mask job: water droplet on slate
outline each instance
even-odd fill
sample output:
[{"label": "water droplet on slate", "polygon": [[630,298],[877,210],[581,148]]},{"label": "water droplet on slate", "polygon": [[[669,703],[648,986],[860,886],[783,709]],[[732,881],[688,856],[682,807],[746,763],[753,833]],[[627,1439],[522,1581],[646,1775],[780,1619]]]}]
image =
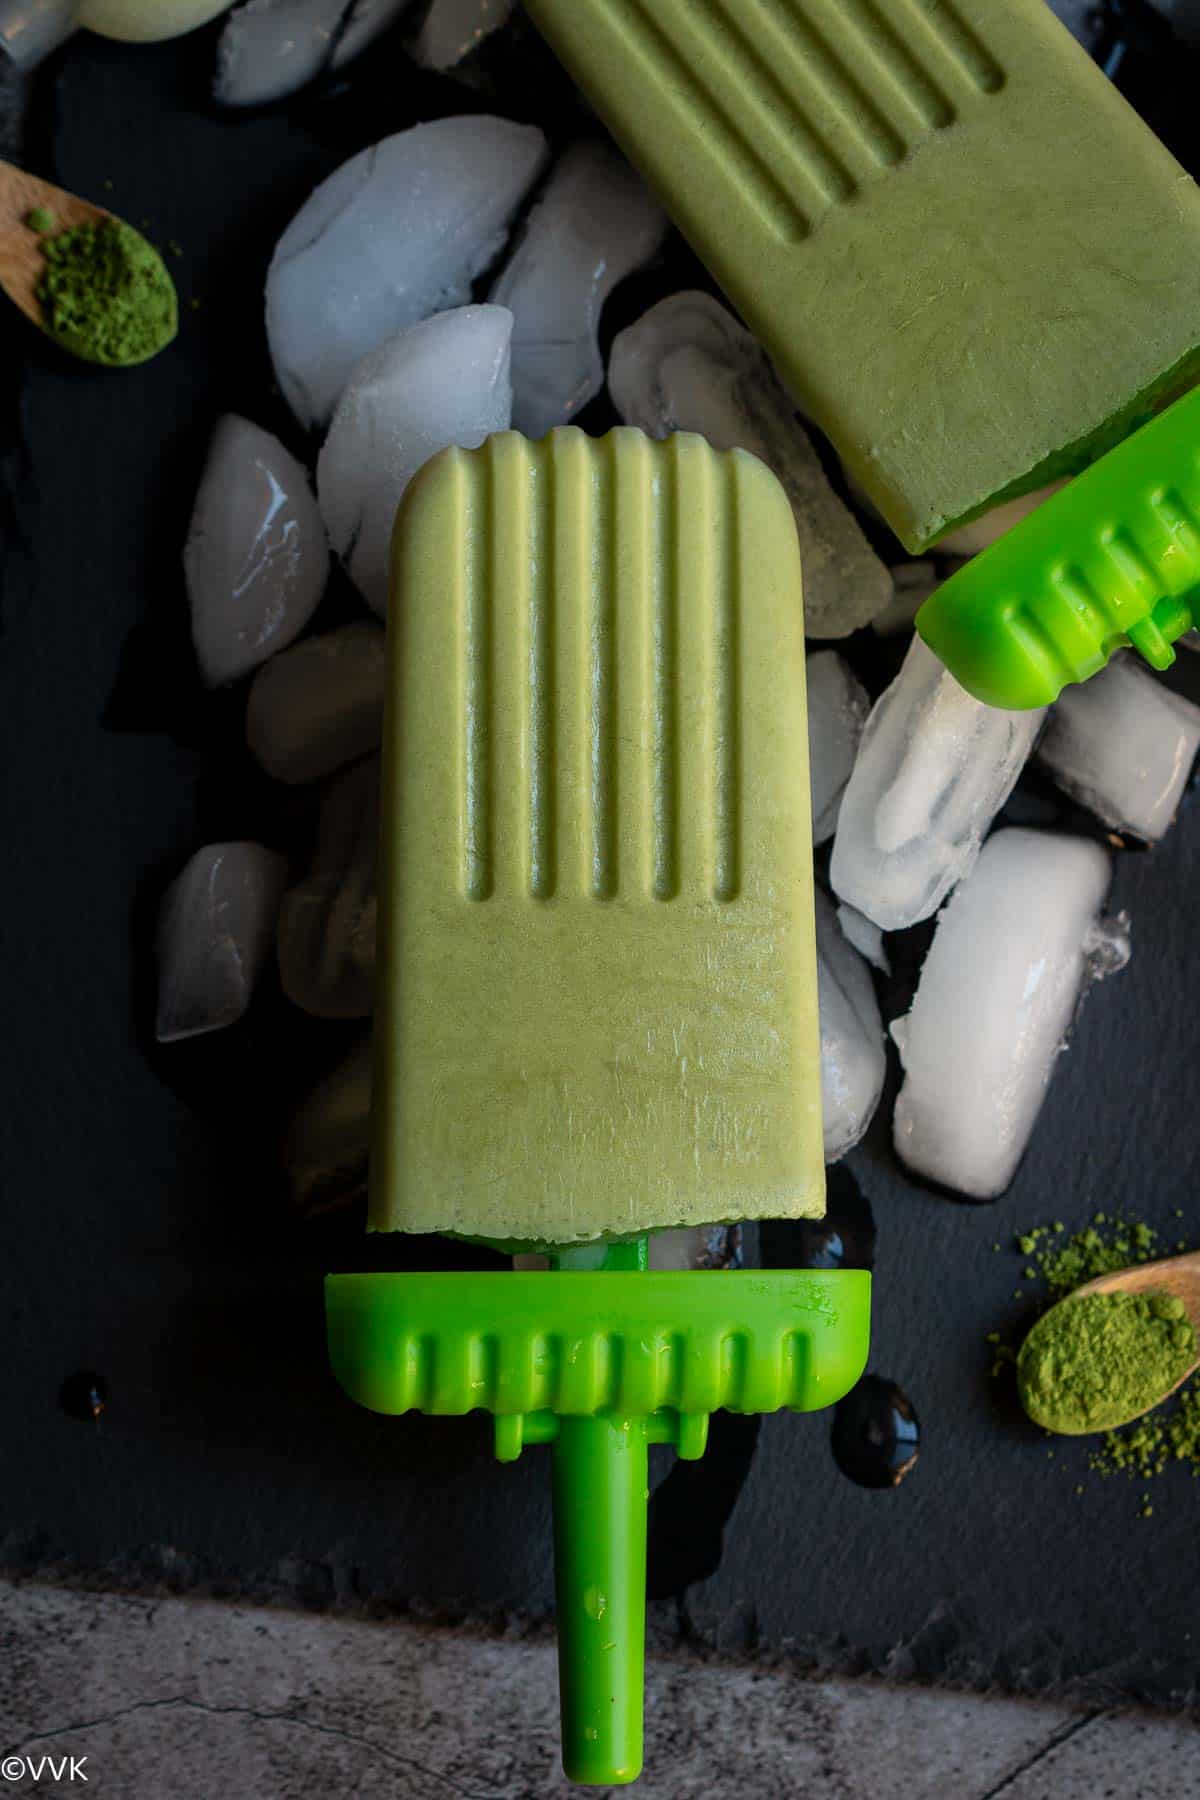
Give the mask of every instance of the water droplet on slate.
[{"label": "water droplet on slate", "polygon": [[896,1487],[913,1468],[919,1455],[920,1424],[910,1398],[894,1381],[867,1373],[835,1409],[831,1437],[832,1453],[843,1475],[867,1488]]}]

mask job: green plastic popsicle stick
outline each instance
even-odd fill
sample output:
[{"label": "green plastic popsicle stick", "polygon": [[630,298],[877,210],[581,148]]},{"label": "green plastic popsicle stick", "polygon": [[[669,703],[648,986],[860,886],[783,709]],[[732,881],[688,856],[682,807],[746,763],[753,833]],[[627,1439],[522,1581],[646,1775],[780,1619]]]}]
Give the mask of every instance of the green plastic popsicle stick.
[{"label": "green plastic popsicle stick", "polygon": [[[603,1412],[591,1417],[567,1417],[558,1422],[553,1451],[553,1513],[562,1760],[568,1778],[582,1785],[622,1785],[635,1781],[642,1769],[648,1470],[648,1447],[659,1419]],[[646,1271],[649,1244],[643,1235],[629,1243],[605,1246],[599,1272]],[[558,1251],[551,1264],[561,1271],[584,1273],[595,1269],[595,1248]]]},{"label": "green plastic popsicle stick", "polygon": [[686,1460],[703,1455],[710,1412],[808,1411],[832,1405],[854,1385],[866,1364],[871,1276],[858,1270],[646,1272],[646,1239],[560,1250],[550,1271],[334,1274],[326,1282],[327,1332],[333,1372],[351,1398],[377,1412],[463,1415],[479,1407],[493,1412],[497,1459],[514,1462],[526,1444],[552,1444],[563,1759],[568,1776],[584,1785],[619,1785],[635,1780],[641,1766],[648,1444],[669,1441]]},{"label": "green plastic popsicle stick", "polygon": [[635,1781],[642,1768],[648,1458],[646,1420],[603,1414],[593,1418],[568,1418],[560,1421],[553,1461],[555,1572],[563,1768],[570,1779],[585,1785],[622,1784]]},{"label": "green plastic popsicle stick", "polygon": [[1104,666],[1115,649],[1131,644],[1154,669],[1166,669],[1174,660],[1173,642],[1194,624],[1190,598],[1200,584],[1200,391],[1184,396],[1084,472],[939,587],[917,614],[916,630],[964,688],[987,704],[1017,711],[1051,704],[1067,683],[1084,681]]}]

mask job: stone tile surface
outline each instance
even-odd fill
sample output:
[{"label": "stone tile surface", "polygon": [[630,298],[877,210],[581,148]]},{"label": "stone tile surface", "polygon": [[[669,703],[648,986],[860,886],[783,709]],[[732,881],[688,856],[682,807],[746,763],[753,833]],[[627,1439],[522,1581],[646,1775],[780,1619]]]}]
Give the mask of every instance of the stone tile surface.
[{"label": "stone tile surface", "polygon": [[[87,1593],[27,1584],[0,1587],[0,1773],[12,1794],[84,1792],[82,1785],[56,1780],[38,1758],[86,1757],[87,1792],[127,1800],[294,1800],[313,1795],[332,1800],[555,1800],[574,1792],[559,1773],[553,1645],[228,1605],[215,1601]],[[858,1800],[1103,1800],[1185,1800],[1199,1792],[1200,1733],[1168,1720],[1072,1712],[1062,1707],[862,1681],[816,1681],[728,1662],[652,1661],[647,1682],[647,1769],[638,1800]]]}]

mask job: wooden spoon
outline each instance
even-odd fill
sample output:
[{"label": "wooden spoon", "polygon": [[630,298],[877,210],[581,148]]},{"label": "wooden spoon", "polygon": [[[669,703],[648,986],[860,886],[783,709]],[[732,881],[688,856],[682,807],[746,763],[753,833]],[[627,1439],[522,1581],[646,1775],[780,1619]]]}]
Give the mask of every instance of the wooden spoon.
[{"label": "wooden spoon", "polygon": [[[1200,1347],[1200,1251],[1192,1251],[1184,1254],[1139,1264],[1105,1274],[1081,1286],[1065,1297],[1050,1312],[1087,1294],[1133,1294],[1150,1292],[1171,1296],[1181,1301],[1190,1319]],[[1197,1356],[1173,1384],[1144,1407],[1122,1419],[1116,1419],[1096,1429],[1108,1431],[1130,1423],[1158,1406],[1200,1369],[1200,1348]]]},{"label": "wooden spoon", "polygon": [[45,328],[36,288],[46,270],[39,234],[25,223],[30,211],[43,206],[55,216],[54,232],[80,225],[95,225],[111,217],[105,210],[6,163],[0,162],[0,286],[35,325]]}]

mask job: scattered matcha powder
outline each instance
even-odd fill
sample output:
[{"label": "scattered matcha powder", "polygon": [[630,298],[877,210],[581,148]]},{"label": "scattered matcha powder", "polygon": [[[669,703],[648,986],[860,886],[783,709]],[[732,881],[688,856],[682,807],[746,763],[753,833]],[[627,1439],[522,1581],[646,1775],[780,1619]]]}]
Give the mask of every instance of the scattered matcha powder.
[{"label": "scattered matcha powder", "polygon": [[1155,1413],[1122,1430],[1107,1433],[1101,1446],[1089,1459],[1089,1467],[1104,1476],[1122,1473],[1143,1479],[1161,1474],[1171,1461],[1190,1465],[1193,1477],[1200,1477],[1200,1384],[1191,1382],[1179,1392],[1176,1403],[1171,1409]]},{"label": "scattered matcha powder", "polygon": [[25,218],[25,223],[28,228],[38,234],[43,234],[51,232],[55,229],[57,222],[56,216],[50,208],[43,206],[37,206],[29,211]]},{"label": "scattered matcha powder", "polygon": [[[1015,1238],[1013,1249],[1027,1259],[1047,1285],[1049,1302],[1058,1301],[1095,1277],[1165,1254],[1155,1229],[1141,1221],[1097,1212],[1090,1224],[1068,1235],[1063,1221],[1035,1227]],[[1200,1382],[1198,1378],[1182,1387],[1166,1405],[1125,1427],[1107,1432],[1087,1459],[1090,1470],[1103,1477],[1121,1474],[1142,1481],[1161,1475],[1172,1462],[1190,1467],[1193,1477],[1200,1477]],[[987,1333],[994,1378],[1018,1362],[1018,1349],[1000,1330]],[[1189,1246],[1181,1240],[1173,1247],[1181,1252]],[[1175,1208],[1175,1218],[1183,1218],[1183,1208]]]},{"label": "scattered matcha powder", "polygon": [[1037,1227],[1016,1237],[1016,1248],[1046,1282],[1052,1299],[1061,1298],[1092,1279],[1136,1263],[1148,1261],[1160,1254],[1157,1231],[1145,1223],[1116,1217],[1111,1220],[1102,1212],[1096,1214],[1091,1224],[1065,1238],[1064,1223]]},{"label": "scattered matcha powder", "polygon": [[1025,1339],[1016,1362],[1020,1398],[1028,1416],[1048,1430],[1073,1436],[1117,1427],[1153,1405],[1175,1386],[1197,1359],[1196,1335],[1182,1299],[1159,1293],[1093,1293],[1066,1300],[1043,1315]]},{"label": "scattered matcha powder", "polygon": [[84,359],[111,366],[135,365],[153,356],[176,336],[178,312],[175,288],[158,252],[132,227],[120,220],[106,219],[97,224],[80,225],[43,240],[41,247],[48,266],[36,290],[48,333],[67,350]]}]

